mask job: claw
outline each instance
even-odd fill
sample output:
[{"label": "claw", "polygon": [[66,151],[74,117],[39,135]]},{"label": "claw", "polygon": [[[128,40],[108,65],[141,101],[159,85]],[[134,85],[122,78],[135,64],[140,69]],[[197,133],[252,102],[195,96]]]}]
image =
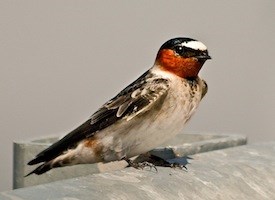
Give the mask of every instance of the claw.
[{"label": "claw", "polygon": [[127,168],[128,167],[133,167],[137,169],[144,169],[146,167],[150,167],[150,171],[153,167],[157,173],[158,171],[155,165],[151,163],[146,161],[137,163],[132,161],[133,160],[128,159],[124,159],[128,164]]},{"label": "claw", "polygon": [[143,169],[146,167],[150,167],[150,169],[151,171],[153,167],[157,173],[158,171],[156,166],[168,167],[176,169],[175,168],[183,169],[187,170],[187,167],[183,164],[176,162],[170,162],[161,158],[157,156],[151,155],[145,155],[147,159],[140,161],[135,160],[133,161],[127,158],[122,158],[128,163],[128,167],[133,167],[137,169]]},{"label": "claw", "polygon": [[139,163],[137,163],[141,169],[145,168],[146,167],[150,167],[150,169],[151,171],[153,167],[157,173],[158,171],[155,165],[146,161],[145,162]]},{"label": "claw", "polygon": [[170,166],[172,168],[178,168],[183,169],[183,167],[186,171],[187,169],[188,168],[184,165],[177,163],[171,163]]}]

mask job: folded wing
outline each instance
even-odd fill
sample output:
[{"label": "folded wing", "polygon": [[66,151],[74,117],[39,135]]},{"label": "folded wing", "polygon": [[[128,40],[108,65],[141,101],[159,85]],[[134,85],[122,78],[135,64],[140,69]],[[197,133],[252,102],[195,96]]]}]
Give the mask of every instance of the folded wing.
[{"label": "folded wing", "polygon": [[135,81],[123,90],[116,96],[112,99],[106,103],[97,111],[84,123],[61,139],[40,153],[32,160],[27,164],[32,165],[42,162],[47,162],[55,158],[60,155],[65,151],[69,149],[73,148],[82,140],[86,138],[91,137],[99,131],[114,124],[120,120],[131,120],[135,116],[147,111],[157,100],[161,98],[165,98],[166,94],[169,89],[169,80],[152,76],[151,71],[148,71],[145,73]]}]

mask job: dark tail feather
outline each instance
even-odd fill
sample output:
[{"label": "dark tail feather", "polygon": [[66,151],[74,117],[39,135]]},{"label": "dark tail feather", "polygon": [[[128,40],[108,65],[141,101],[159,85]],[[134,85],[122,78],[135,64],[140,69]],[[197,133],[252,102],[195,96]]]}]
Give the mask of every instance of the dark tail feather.
[{"label": "dark tail feather", "polygon": [[37,164],[41,162],[45,162],[45,159],[41,156],[42,157],[37,157],[28,162],[28,165],[32,165]]},{"label": "dark tail feather", "polygon": [[45,163],[37,167],[37,168],[26,175],[23,177],[26,177],[32,174],[40,175],[48,171],[53,168],[54,167],[52,167],[50,162],[46,162],[48,163]]},{"label": "dark tail feather", "polygon": [[64,137],[63,138],[41,152],[32,160],[28,163],[28,165],[32,165],[37,164],[41,162],[47,162],[54,159],[60,155],[65,151],[77,145],[78,142],[86,138],[88,133],[92,133],[88,136],[91,137],[95,131],[97,131],[99,124],[95,125],[91,124],[91,119],[87,120],[87,121]]}]

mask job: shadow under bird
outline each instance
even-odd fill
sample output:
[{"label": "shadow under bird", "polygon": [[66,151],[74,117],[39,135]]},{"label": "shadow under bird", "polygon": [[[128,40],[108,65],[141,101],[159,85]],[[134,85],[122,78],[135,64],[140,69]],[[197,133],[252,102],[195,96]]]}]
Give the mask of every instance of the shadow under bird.
[{"label": "shadow under bird", "polygon": [[129,166],[140,167],[140,163],[133,163],[130,158],[147,152],[159,146],[179,133],[196,110],[201,100],[207,92],[207,83],[199,77],[198,74],[206,60],[211,59],[208,53],[207,47],[201,42],[190,38],[179,37],[170,40],[164,43],[158,51],[154,65],[136,80],[97,110],[88,120],[60,140],[41,152],[32,160],[27,165],[41,164],[27,175],[34,174],[40,175],[54,168],[79,164],[88,164],[100,162],[107,162],[121,160],[127,161]]}]

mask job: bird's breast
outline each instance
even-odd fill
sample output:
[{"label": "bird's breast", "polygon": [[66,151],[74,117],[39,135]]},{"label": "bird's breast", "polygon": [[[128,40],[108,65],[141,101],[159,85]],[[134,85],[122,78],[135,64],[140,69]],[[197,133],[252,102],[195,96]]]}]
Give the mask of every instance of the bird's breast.
[{"label": "bird's breast", "polygon": [[101,154],[105,161],[119,160],[123,157],[132,157],[149,151],[161,145],[182,131],[186,123],[194,113],[201,99],[202,92],[201,79],[191,81],[184,79],[177,79],[170,83],[170,87],[168,93],[164,99],[155,102],[151,109],[143,113],[141,113],[128,121],[126,119],[103,130],[96,137],[102,147],[102,151]]}]

